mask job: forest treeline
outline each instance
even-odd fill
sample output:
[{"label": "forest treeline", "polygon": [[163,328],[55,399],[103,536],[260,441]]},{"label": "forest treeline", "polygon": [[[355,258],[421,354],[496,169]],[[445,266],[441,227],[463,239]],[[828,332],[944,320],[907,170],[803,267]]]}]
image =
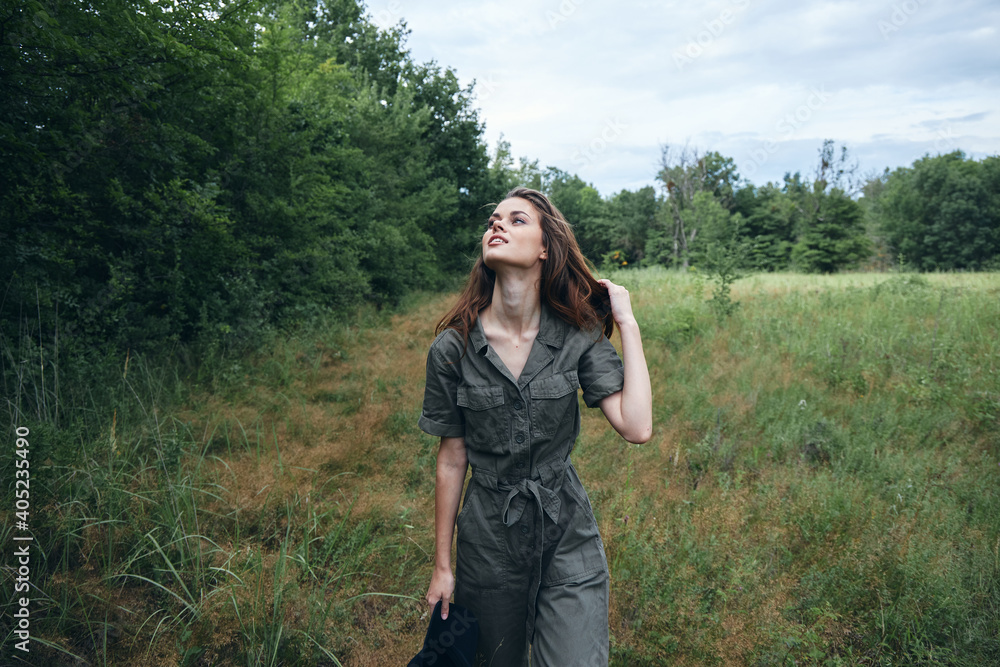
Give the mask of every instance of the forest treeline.
[{"label": "forest treeline", "polygon": [[214,340],[228,345],[251,339],[265,326],[304,320],[321,311],[342,311],[364,300],[391,304],[412,287],[433,288],[461,267],[474,238],[479,206],[501,190],[489,168],[470,88],[461,86],[452,70],[412,62],[404,48],[402,30],[379,31],[355,0],[327,2],[140,2],[109,0],[86,3],[30,0],[4,4],[0,21],[0,139],[3,147],[0,275],[4,276],[3,323],[9,329],[30,320],[48,341],[57,330],[63,345],[107,340],[119,349],[145,349],[165,341]]},{"label": "forest treeline", "polygon": [[900,261],[918,270],[996,268],[1000,251],[1000,159],[970,160],[960,152],[922,158],[909,167],[860,179],[845,150],[825,142],[812,177],[789,174],[783,182],[756,186],[740,178],[732,158],[687,147],[665,146],[655,185],[604,197],[578,176],[511,155],[508,143],[487,147],[472,85],[462,86],[451,68],[414,62],[405,46],[406,26],[380,30],[358,0],[247,0],[202,2],[6,0],[0,5],[0,260],[2,333],[10,340],[27,337],[60,357],[99,349],[148,351],[172,340],[232,348],[251,344],[261,331],[351,309],[363,302],[395,304],[410,290],[444,287],[467,269],[490,203],[516,183],[546,190],[575,226],[584,251],[600,268],[644,265],[699,266],[714,247],[738,251],[747,269],[828,272],[854,267],[882,268]]},{"label": "forest treeline", "polygon": [[650,185],[635,192],[624,191],[604,200],[578,177],[555,169],[529,175],[550,193],[575,226],[586,254],[603,267],[660,264],[673,267],[708,266],[719,251],[736,259],[748,270],[830,273],[846,269],[882,270],[903,265],[916,271],[993,269],[1000,267],[1000,157],[993,156],[980,161],[969,159],[960,151],[921,158],[908,167],[861,175],[846,147],[823,141],[810,179],[800,173],[786,174],[782,182],[757,186],[739,177],[734,160],[715,152],[701,153],[690,147],[663,146],[656,188]]}]

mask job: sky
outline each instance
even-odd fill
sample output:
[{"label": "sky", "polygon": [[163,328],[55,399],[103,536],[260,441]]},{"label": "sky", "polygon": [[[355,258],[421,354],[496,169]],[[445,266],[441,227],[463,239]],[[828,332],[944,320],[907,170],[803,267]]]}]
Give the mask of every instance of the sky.
[{"label": "sky", "polygon": [[654,184],[663,146],[718,152],[735,160],[741,177],[759,186],[796,171],[811,180],[824,138],[846,146],[864,173],[909,166],[919,157],[960,150],[977,159],[1000,153],[1000,0],[799,1],[729,0],[698,2],[656,2],[637,0],[369,0],[368,13],[380,27],[391,27],[403,20],[410,31],[406,44],[414,60],[452,68],[464,85],[475,81],[476,102],[491,152],[502,134],[513,154],[578,175],[605,196]]}]

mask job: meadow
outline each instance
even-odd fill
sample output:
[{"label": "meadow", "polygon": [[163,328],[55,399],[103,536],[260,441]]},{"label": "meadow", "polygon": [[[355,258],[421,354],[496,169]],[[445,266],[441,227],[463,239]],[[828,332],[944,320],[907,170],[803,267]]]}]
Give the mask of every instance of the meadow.
[{"label": "meadow", "polygon": [[[733,284],[734,313],[724,317],[709,305],[713,285],[704,274],[645,269],[610,274],[630,289],[644,337],[654,393],[654,436],[644,445],[627,444],[596,411],[586,409],[574,459],[600,524],[611,572],[612,665],[989,665],[1000,659],[1000,274],[757,274]],[[423,597],[432,567],[435,439],[418,431],[425,356],[436,322],[455,295],[420,294],[397,313],[360,310],[354,318],[275,338],[264,353],[214,361],[211,370],[126,356],[75,398],[70,424],[53,425],[46,401],[53,381],[25,368],[18,391],[35,397],[33,412],[13,415],[8,441],[17,426],[30,428],[34,549],[31,655],[13,650],[13,573],[6,568],[2,582],[2,664],[67,665],[402,665],[419,650],[428,617]],[[13,544],[13,487],[0,510],[3,544]],[[3,479],[13,481],[12,443],[2,457]],[[23,341],[4,348],[11,360],[27,349]]]}]

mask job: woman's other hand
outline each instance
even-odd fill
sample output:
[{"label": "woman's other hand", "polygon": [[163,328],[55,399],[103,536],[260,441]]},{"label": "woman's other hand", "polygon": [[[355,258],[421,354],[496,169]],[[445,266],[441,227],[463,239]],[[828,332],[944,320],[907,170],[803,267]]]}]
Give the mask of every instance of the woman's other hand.
[{"label": "woman's other hand", "polygon": [[433,572],[432,577],[426,597],[427,602],[433,607],[440,599],[441,603],[441,613],[442,619],[447,619],[449,608],[449,601],[455,589],[455,578],[450,568],[446,569],[435,568]]}]

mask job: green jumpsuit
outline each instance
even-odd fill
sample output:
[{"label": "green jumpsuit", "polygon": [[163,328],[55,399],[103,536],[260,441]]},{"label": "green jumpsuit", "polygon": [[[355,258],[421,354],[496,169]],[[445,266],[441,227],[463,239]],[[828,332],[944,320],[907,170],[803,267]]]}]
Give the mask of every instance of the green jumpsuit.
[{"label": "green jumpsuit", "polygon": [[457,521],[456,602],[470,608],[480,622],[477,664],[510,667],[528,664],[529,644],[534,667],[562,665],[608,665],[608,573],[604,549],[590,503],[569,457],[581,426],[577,389],[582,387],[584,402],[590,407],[623,388],[623,365],[615,349],[599,330],[583,331],[564,321],[543,304],[538,334],[520,377],[515,379],[488,343],[478,319],[471,328],[467,348],[456,330],[446,329],[432,343],[427,360],[427,377],[420,429],[436,437],[464,437],[472,474]]}]

